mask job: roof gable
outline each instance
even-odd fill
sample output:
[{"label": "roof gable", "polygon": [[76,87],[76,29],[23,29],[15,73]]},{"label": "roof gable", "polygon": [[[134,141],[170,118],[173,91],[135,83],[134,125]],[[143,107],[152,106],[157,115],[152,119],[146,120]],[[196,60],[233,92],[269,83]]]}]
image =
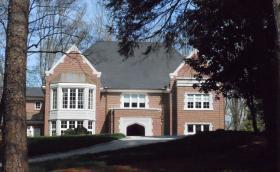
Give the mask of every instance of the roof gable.
[{"label": "roof gable", "polygon": [[64,60],[68,55],[69,54],[73,53],[74,54],[79,54],[81,58],[82,58],[84,63],[85,63],[92,69],[93,73],[93,74],[97,74],[97,77],[100,77],[101,76],[101,72],[98,72],[92,65],[84,55],[82,55],[82,54],[78,48],[74,45],[72,45],[62,57],[54,64],[50,70],[45,72],[46,74],[46,76],[52,75],[55,69],[59,64],[64,62]]}]

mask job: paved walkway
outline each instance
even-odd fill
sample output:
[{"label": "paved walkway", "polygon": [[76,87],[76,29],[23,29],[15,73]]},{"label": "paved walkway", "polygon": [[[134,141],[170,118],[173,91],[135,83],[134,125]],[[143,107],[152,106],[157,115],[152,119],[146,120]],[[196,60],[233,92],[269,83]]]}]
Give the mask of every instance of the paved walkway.
[{"label": "paved walkway", "polygon": [[48,161],[46,160],[51,160],[62,159],[77,155],[90,154],[95,154],[108,151],[112,151],[127,148],[136,147],[142,145],[153,144],[151,143],[165,142],[171,140],[177,139],[179,137],[143,137],[131,136],[119,140],[111,141],[113,142],[104,143],[96,145],[89,147],[78,149],[66,152],[60,153],[47,154],[29,159],[29,163]]}]

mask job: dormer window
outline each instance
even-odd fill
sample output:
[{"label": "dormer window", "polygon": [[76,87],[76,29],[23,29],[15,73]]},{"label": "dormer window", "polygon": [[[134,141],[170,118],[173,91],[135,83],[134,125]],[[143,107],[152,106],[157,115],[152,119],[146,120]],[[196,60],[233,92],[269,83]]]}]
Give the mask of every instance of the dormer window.
[{"label": "dormer window", "polygon": [[137,94],[133,93],[131,94],[123,94],[122,99],[122,105],[120,105],[124,108],[146,108],[147,106],[146,95],[144,94]]}]

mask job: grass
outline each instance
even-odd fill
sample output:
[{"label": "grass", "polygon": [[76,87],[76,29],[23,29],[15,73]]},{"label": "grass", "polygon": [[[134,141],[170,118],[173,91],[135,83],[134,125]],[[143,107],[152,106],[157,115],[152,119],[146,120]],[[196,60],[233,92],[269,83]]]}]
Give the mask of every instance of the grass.
[{"label": "grass", "polygon": [[[186,169],[189,171],[275,171],[276,159],[273,158],[268,150],[265,138],[262,134],[256,134],[248,132],[238,132],[228,131],[226,132],[218,131],[216,132],[202,133],[197,135],[185,137],[186,138],[163,143],[159,143],[132,148],[98,154],[94,155],[90,154],[57,161],[52,161],[34,164],[31,164],[31,169],[37,168],[44,169],[47,171],[60,169],[71,168],[77,169],[82,167],[87,169],[94,170],[102,168],[104,169],[118,165],[132,168],[134,172],[136,168],[140,171],[186,171]],[[102,162],[103,166],[101,167],[95,164],[97,162]]]}]

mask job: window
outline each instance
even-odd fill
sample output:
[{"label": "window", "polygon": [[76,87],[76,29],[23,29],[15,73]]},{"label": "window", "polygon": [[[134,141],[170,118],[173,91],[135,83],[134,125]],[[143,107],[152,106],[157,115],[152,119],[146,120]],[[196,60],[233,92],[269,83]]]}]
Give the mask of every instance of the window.
[{"label": "window", "polygon": [[66,108],[64,109],[68,108],[68,89],[63,88],[62,90],[63,96],[63,102],[62,100],[63,104],[63,108]]},{"label": "window", "polygon": [[67,121],[61,121],[61,127],[62,129],[66,129],[67,127]]},{"label": "window", "polygon": [[52,136],[56,136],[56,121],[51,121],[51,127],[52,125],[51,130],[52,133],[51,134]]},{"label": "window", "polygon": [[71,129],[75,128],[75,121],[69,121],[69,128]]},{"label": "window", "polygon": [[83,98],[84,90],[82,89],[78,89],[78,109],[83,109],[83,103],[84,105],[83,101]]},{"label": "window", "polygon": [[52,109],[57,109],[57,89],[52,89]]},{"label": "window", "polygon": [[127,108],[143,108],[147,107],[146,96],[147,95],[141,94],[124,94],[123,96],[122,107]]},{"label": "window", "polygon": [[74,109],[84,109],[84,89],[78,88],[63,88],[62,90],[63,94],[62,99],[63,104],[62,107],[64,109],[69,109],[67,108]]},{"label": "window", "polygon": [[82,128],[83,126],[83,121],[77,121],[77,128]]},{"label": "window", "polygon": [[124,107],[130,107],[130,96],[127,94],[123,96],[124,101],[124,105],[123,103]]},{"label": "window", "polygon": [[88,129],[92,129],[92,121],[88,121]]},{"label": "window", "polygon": [[132,94],[131,97],[131,107],[136,108],[138,107],[138,95],[134,94]]},{"label": "window", "polygon": [[36,101],[35,104],[35,110],[40,110],[42,105],[43,104],[39,101]]},{"label": "window", "polygon": [[93,89],[89,89],[89,93],[88,102],[88,109],[93,109]]},{"label": "window", "polygon": [[186,124],[185,127],[185,135],[190,135],[198,133],[203,132],[211,131],[212,130],[210,122],[209,124],[205,124],[195,123],[193,124]]},{"label": "window", "polygon": [[141,108],[145,108],[146,103],[144,102],[146,102],[145,97],[146,99],[145,95],[139,95],[139,107]]},{"label": "window", "polygon": [[196,110],[203,109],[208,109],[208,110],[212,108],[210,105],[211,99],[209,94],[186,94],[185,97],[185,109],[192,109]]},{"label": "window", "polygon": [[76,107],[76,89],[70,89],[70,109],[75,109]]}]

